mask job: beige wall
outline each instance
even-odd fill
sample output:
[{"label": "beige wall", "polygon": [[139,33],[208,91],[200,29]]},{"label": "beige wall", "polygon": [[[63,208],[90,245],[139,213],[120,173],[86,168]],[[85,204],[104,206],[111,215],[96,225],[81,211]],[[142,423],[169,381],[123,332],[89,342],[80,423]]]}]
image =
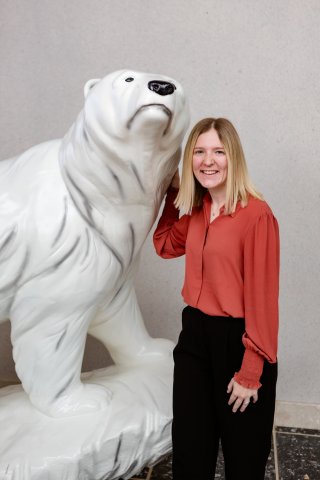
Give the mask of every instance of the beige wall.
[{"label": "beige wall", "polygon": [[[318,0],[271,0],[258,2],[254,0],[161,0],[67,0],[0,0],[0,105],[1,159],[11,156],[36,143],[63,135],[82,106],[82,89],[86,80],[125,67],[171,75],[181,81],[189,95],[193,122],[207,115],[226,116],[235,123],[242,139],[252,175],[257,185],[264,193],[280,222],[282,243],[280,363],[278,398],[282,400],[320,404],[319,340],[320,336],[319,308],[320,178],[319,168],[320,70],[319,41],[320,4]],[[183,260],[163,261],[155,256],[149,239],[144,249],[137,286],[138,294],[147,325],[151,333],[176,339],[179,328],[181,306],[180,291],[183,274]],[[2,327],[0,341],[0,377],[12,377],[12,364],[6,359],[10,350],[7,327]],[[86,356],[86,367],[103,363],[104,354],[102,348],[97,359],[91,355]]]}]

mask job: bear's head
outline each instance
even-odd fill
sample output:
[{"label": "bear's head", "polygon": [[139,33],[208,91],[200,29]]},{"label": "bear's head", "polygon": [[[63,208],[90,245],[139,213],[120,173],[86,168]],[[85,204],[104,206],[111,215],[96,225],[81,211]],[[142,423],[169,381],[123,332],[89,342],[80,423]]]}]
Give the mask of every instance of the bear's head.
[{"label": "bear's head", "polygon": [[[109,162],[111,157],[119,156],[123,164],[134,162],[135,167],[143,182],[148,182],[151,178],[157,181],[157,188],[167,180],[175,172],[179,159],[179,149],[189,122],[189,109],[183,89],[177,81],[162,75],[122,70],[114,72],[99,80],[89,80],[84,87],[85,98],[84,115],[83,119],[85,136],[102,152],[108,152],[105,157]],[[143,175],[148,172],[148,176]]]},{"label": "bear's head", "polygon": [[[86,100],[85,105],[85,118],[88,131],[96,134],[100,134],[102,139],[107,130],[108,135],[114,138],[121,138],[130,137],[131,133],[155,130],[156,135],[163,139],[159,144],[165,144],[167,148],[172,142],[179,145],[179,140],[184,133],[189,123],[188,107],[183,89],[177,81],[162,75],[121,70],[110,74],[100,80],[96,79],[90,80],[85,85],[84,92]],[[157,127],[152,128],[153,124]]]}]

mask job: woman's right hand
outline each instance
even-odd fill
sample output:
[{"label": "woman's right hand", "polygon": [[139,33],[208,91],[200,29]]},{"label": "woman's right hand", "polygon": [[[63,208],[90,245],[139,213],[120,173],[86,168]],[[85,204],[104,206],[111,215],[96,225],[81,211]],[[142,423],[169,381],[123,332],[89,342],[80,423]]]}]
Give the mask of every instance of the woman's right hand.
[{"label": "woman's right hand", "polygon": [[170,186],[174,188],[179,189],[180,187],[180,181],[179,170],[177,169],[173,177],[172,178]]}]

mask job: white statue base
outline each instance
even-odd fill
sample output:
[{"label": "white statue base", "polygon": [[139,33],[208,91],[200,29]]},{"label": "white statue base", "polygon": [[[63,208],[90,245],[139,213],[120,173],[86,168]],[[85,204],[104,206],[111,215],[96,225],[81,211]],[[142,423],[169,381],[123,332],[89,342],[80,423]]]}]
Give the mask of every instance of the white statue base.
[{"label": "white statue base", "polygon": [[171,449],[171,431],[172,409],[171,405],[173,365],[171,361],[159,363],[151,362],[149,366],[126,368],[114,366],[83,374],[82,379],[84,383],[96,383],[108,387],[113,393],[112,401],[106,409],[90,414],[58,419],[46,416],[34,408],[20,385],[0,389],[0,480],[105,480],[128,479],[142,470],[144,466],[154,464]]}]

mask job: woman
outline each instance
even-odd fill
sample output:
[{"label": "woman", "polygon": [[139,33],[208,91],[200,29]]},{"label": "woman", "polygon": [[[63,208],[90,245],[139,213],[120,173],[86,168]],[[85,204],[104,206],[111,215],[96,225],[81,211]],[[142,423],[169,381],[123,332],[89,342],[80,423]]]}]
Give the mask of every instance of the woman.
[{"label": "woman", "polygon": [[[154,235],[154,243],[157,253],[164,258],[174,258],[185,254],[185,278],[182,294],[186,304],[182,316],[182,329],[174,354],[173,421],[172,433],[173,443],[173,480],[210,480],[214,478],[219,441],[221,440],[227,480],[262,480],[271,445],[277,373],[278,300],[279,280],[279,234],[277,222],[270,208],[250,180],[240,140],[234,126],[224,118],[206,118],[196,124],[190,134],[185,148],[180,189],[178,172],[174,177],[168,190],[164,209]],[[185,213],[179,219],[179,210]]]}]

